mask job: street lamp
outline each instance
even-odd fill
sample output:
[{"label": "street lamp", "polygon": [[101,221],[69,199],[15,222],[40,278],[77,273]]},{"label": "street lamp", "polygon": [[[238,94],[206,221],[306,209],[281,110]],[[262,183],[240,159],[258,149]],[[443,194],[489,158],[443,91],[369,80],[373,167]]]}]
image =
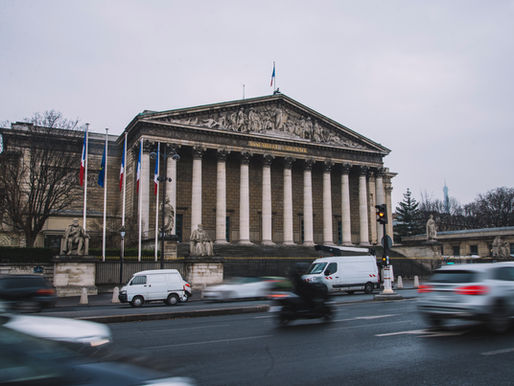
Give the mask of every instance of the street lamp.
[{"label": "street lamp", "polygon": [[158,183],[164,182],[163,189],[161,208],[161,226],[159,231],[161,240],[160,268],[163,269],[164,267],[164,242],[166,237],[164,225],[165,223],[165,215],[166,193],[166,182],[170,182],[173,180],[167,176],[167,172],[166,161],[169,156],[176,161],[180,160],[180,155],[176,151],[174,147],[165,143],[160,145],[160,152],[151,152],[150,156],[155,159],[159,155],[163,161],[161,165],[164,165],[160,169],[161,175],[157,177]]},{"label": "street lamp", "polygon": [[125,226],[122,226],[120,229],[121,240],[120,259],[120,276],[119,283],[122,284],[123,284],[123,272],[124,252],[124,240],[126,232],[126,230]]}]

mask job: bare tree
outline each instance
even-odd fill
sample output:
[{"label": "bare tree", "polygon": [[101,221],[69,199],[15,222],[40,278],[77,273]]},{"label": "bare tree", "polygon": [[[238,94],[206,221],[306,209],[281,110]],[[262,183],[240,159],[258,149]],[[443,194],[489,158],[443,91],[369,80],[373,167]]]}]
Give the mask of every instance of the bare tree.
[{"label": "bare tree", "polygon": [[0,195],[3,200],[3,221],[15,231],[24,233],[27,246],[33,246],[37,236],[50,216],[72,206],[80,192],[77,179],[80,157],[82,133],[79,129],[78,120],[71,121],[62,117],[62,114],[52,110],[44,113],[35,113],[32,118],[27,119],[28,123],[14,123],[11,129],[3,129],[2,133],[4,137],[5,147],[4,153],[0,155]]}]

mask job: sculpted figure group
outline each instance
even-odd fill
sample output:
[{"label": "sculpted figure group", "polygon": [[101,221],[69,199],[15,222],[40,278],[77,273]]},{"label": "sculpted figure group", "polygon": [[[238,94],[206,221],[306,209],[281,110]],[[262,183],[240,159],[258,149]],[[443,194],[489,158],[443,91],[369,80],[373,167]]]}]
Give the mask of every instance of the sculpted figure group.
[{"label": "sculpted figure group", "polygon": [[190,256],[213,256],[213,243],[208,234],[203,228],[204,227],[200,224],[192,231],[190,239]]}]

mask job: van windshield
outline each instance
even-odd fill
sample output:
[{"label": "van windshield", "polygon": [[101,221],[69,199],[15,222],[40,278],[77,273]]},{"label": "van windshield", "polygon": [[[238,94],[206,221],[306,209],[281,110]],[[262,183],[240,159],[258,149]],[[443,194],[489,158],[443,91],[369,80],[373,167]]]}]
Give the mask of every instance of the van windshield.
[{"label": "van windshield", "polygon": [[308,274],[318,274],[322,272],[323,272],[324,268],[326,267],[327,263],[313,263],[308,272]]}]

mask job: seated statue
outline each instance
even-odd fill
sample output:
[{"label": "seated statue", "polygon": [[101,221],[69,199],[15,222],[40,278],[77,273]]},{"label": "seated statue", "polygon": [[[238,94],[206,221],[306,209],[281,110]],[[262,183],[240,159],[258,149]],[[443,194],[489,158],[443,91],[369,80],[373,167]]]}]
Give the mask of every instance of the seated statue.
[{"label": "seated statue", "polygon": [[190,256],[213,256],[213,244],[205,230],[203,230],[203,225],[199,224],[196,229],[192,231],[190,239]]},{"label": "seated statue", "polygon": [[79,221],[75,218],[72,222],[67,228],[65,232],[64,237],[61,244],[61,255],[72,255],[70,254],[79,255],[83,255],[87,253],[88,239],[89,237],[86,233],[83,227],[79,225]]}]

